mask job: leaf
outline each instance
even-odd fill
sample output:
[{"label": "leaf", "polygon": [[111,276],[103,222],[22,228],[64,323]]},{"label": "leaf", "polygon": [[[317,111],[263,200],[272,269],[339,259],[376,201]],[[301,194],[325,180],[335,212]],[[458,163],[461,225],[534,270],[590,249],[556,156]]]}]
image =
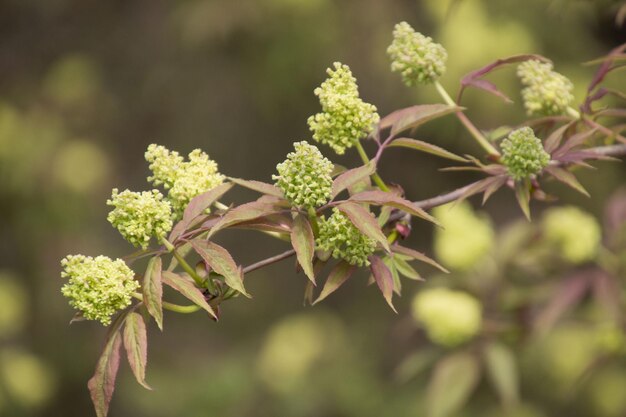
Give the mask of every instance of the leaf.
[{"label": "leaf", "polygon": [[492,342],[487,345],[484,350],[484,356],[487,373],[504,406],[509,407],[519,403],[519,376],[515,356],[508,347],[496,342]]},{"label": "leaf", "polygon": [[401,384],[406,383],[424,371],[433,363],[437,356],[438,352],[433,349],[428,350],[423,348],[414,352],[407,357],[397,366],[393,372],[393,377],[395,381]]},{"label": "leaf", "polygon": [[407,262],[396,255],[393,257],[393,261],[396,268],[400,274],[409,279],[420,281],[424,280],[414,268],[410,266]]},{"label": "leaf", "polygon": [[483,196],[482,204],[484,205],[491,196],[492,195],[507,182],[508,178],[508,177],[504,175],[502,176],[495,177],[499,179],[497,179],[492,182],[485,188]]},{"label": "leaf", "polygon": [[446,150],[440,147],[429,143],[414,139],[408,138],[399,138],[392,141],[388,146],[391,147],[402,147],[416,150],[432,154],[440,157],[449,159],[461,162],[468,162],[468,160],[464,158]]},{"label": "leaf", "polygon": [[210,241],[196,239],[190,242],[194,249],[211,268],[218,274],[223,276],[227,285],[249,298],[252,298],[246,291],[243,284],[243,277],[240,270],[230,254],[225,248]]},{"label": "leaf", "polygon": [[449,106],[445,104],[427,104],[423,105],[417,105],[395,111],[382,119],[379,125],[381,129],[391,127],[391,136],[394,136],[403,131],[416,128],[425,123],[434,119],[462,110],[462,108],[454,106]]},{"label": "leaf", "polygon": [[132,312],[126,317],[123,335],[123,339],[128,361],[138,383],[148,390],[153,390],[145,381],[145,373],[147,361],[147,336],[145,323],[142,316],[136,312]]},{"label": "leaf", "polygon": [[206,311],[217,321],[217,316],[212,308],[207,302],[202,292],[197,288],[192,280],[169,271],[162,271],[162,277],[163,283],[169,286]]},{"label": "leaf", "polygon": [[551,133],[544,143],[544,148],[548,154],[552,154],[554,150],[556,150],[560,144],[565,133],[572,125],[577,122],[573,121],[560,127]]},{"label": "leaf", "polygon": [[370,269],[378,286],[386,301],[393,311],[397,314],[397,311],[393,305],[392,299],[394,287],[393,278],[392,274],[388,267],[384,263],[380,257],[372,255],[368,258],[371,264]]},{"label": "leaf", "polygon": [[255,201],[241,205],[230,210],[215,224],[208,234],[208,239],[218,231],[233,225],[258,218],[266,215],[273,214],[279,211],[273,204],[262,201]]},{"label": "leaf", "polygon": [[378,242],[388,253],[390,250],[389,244],[385,235],[382,231],[375,217],[365,208],[357,204],[348,202],[337,205],[337,209],[344,213],[347,216],[354,226],[358,228],[362,233]]},{"label": "leaf", "polygon": [[275,213],[269,215],[260,217],[249,221],[238,223],[232,226],[233,228],[242,229],[248,229],[273,232],[281,234],[288,234],[291,232],[292,224],[292,219],[286,215]]},{"label": "leaf", "polygon": [[321,292],[317,299],[313,302],[313,306],[327,297],[341,286],[353,273],[356,267],[344,261],[340,261],[331,271]]},{"label": "leaf", "polygon": [[440,270],[445,273],[449,273],[449,271],[438,263],[429,257],[420,252],[413,249],[402,246],[396,244],[391,246],[392,252],[397,253],[411,257],[411,258],[428,264]]},{"label": "leaf", "polygon": [[515,194],[519,205],[527,219],[529,221],[531,220],[530,207],[529,208],[530,196],[530,183],[527,181],[519,181],[515,183]]},{"label": "leaf", "polygon": [[[400,276],[392,258],[388,256],[386,256],[381,259],[385,265],[391,273],[393,282],[393,291],[399,296],[401,296],[402,287],[402,283],[400,279]],[[372,277],[373,279],[373,274]]]},{"label": "leaf", "polygon": [[584,187],[580,183],[573,174],[565,169],[557,167],[548,167],[544,170],[551,174],[554,178],[570,187],[575,190],[588,197],[590,197],[590,195]]},{"label": "leaf", "polygon": [[589,274],[589,271],[582,271],[562,282],[552,298],[547,305],[538,315],[534,324],[537,334],[541,336],[547,334],[557,322],[568,311],[577,305],[587,293],[592,281],[596,278],[595,274]]},{"label": "leaf", "polygon": [[284,198],[284,195],[281,189],[271,184],[265,183],[260,181],[252,180],[246,180],[237,178],[233,178],[229,177],[229,180],[236,184],[249,189],[265,194],[270,195],[281,198]]},{"label": "leaf", "polygon": [[190,223],[193,219],[201,214],[212,204],[233,187],[233,183],[223,183],[208,191],[193,198],[186,207],[183,216],[183,222]]},{"label": "leaf", "polygon": [[129,309],[120,314],[113,322],[109,329],[103,351],[98,361],[94,375],[88,382],[88,387],[95,410],[98,417],[107,417],[109,406],[115,386],[115,382],[120,362],[120,353],[121,341],[120,329],[127,315],[131,310]]},{"label": "leaf", "polygon": [[297,259],[304,272],[312,283],[315,285],[315,276],[312,263],[315,251],[315,244],[314,235],[310,224],[306,217],[301,214],[297,214],[294,219],[293,226],[291,233],[291,242],[294,249],[296,251]]},{"label": "leaf", "polygon": [[331,177],[334,178],[343,173],[348,169],[344,166],[338,164],[334,164],[333,167],[333,169],[331,173]]},{"label": "leaf", "polygon": [[381,191],[366,191],[354,195],[349,198],[349,201],[360,203],[368,203],[393,207],[401,210],[439,225],[438,221],[414,203],[400,197],[392,193]]},{"label": "leaf", "polygon": [[437,364],[429,384],[427,398],[428,417],[446,417],[455,413],[461,409],[467,401],[470,395],[476,386],[479,379],[480,370],[476,358],[469,353],[461,352],[449,355]]},{"label": "leaf", "polygon": [[163,330],[162,294],[162,282],[161,278],[162,266],[162,262],[160,256],[154,256],[149,262],[142,283],[142,288],[143,302],[148,312],[155,320],[160,330]]},{"label": "leaf", "polygon": [[333,199],[344,190],[375,173],[376,169],[376,164],[371,161],[363,166],[346,171],[340,175],[333,181],[332,188],[332,197]]}]

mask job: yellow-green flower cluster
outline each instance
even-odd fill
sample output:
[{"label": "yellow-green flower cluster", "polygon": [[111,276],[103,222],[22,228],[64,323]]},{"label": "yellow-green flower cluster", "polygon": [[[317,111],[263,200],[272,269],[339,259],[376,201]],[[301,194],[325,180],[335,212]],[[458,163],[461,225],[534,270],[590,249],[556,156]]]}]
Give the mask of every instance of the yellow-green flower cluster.
[{"label": "yellow-green flower cluster", "polygon": [[572,82],[567,78],[561,74],[554,71],[551,63],[543,62],[536,60],[530,60],[518,65],[517,74],[525,88],[521,91],[525,107],[529,115],[537,114],[542,115],[556,115],[563,114],[574,99],[572,92],[573,88]]},{"label": "yellow-green flower cluster", "polygon": [[151,144],[145,154],[146,160],[150,163],[149,167],[153,174],[147,179],[156,186],[161,185],[168,191],[168,199],[172,206],[173,211],[176,217],[180,217],[188,203],[195,197],[221,184],[225,177],[219,173],[217,163],[209,158],[207,154],[198,149],[191,152],[188,157],[190,161],[186,161],[175,151],[171,151],[160,145]]},{"label": "yellow-green flower cluster", "polygon": [[376,250],[376,241],[370,238],[361,233],[344,214],[337,209],[333,207],[333,214],[327,219],[322,220],[319,225],[319,236],[317,240],[318,247],[326,251],[329,251],[334,258],[344,260],[352,265],[364,266],[369,264],[368,257]]},{"label": "yellow-green flower cluster", "polygon": [[503,152],[502,163],[506,166],[509,173],[513,179],[520,180],[539,173],[543,168],[547,166],[550,160],[550,155],[546,152],[540,139],[536,137],[533,130],[529,127],[523,127],[510,133],[508,137],[502,141],[501,147]]},{"label": "yellow-green flower cluster", "polygon": [[111,316],[120,310],[130,305],[132,293],[138,289],[139,283],[134,280],[134,272],[120,259],[113,260],[105,256],[98,256],[94,258],[82,255],[69,255],[60,262],[63,268],[61,276],[70,280],[62,287],[62,294],[69,299],[70,305],[81,311],[84,317],[91,320],[98,320],[104,325],[109,325],[111,321]]},{"label": "yellow-green flower cluster", "polygon": [[563,258],[573,263],[582,263],[590,260],[594,258],[599,248],[601,239],[601,230],[596,218],[574,206],[567,206],[549,209],[545,214],[543,218],[543,235],[547,242],[555,247]]},{"label": "yellow-green flower cluster", "polygon": [[455,347],[471,339],[480,331],[482,319],[482,306],[478,300],[466,293],[442,288],[436,288],[422,291],[414,298],[412,305],[413,315],[416,320],[423,325],[429,338],[435,343],[447,347]]},{"label": "yellow-green flower cluster", "polygon": [[395,25],[392,44],[388,47],[387,52],[392,61],[391,66],[391,71],[400,73],[405,84],[410,87],[420,84],[430,84],[437,80],[446,70],[447,53],[444,47],[431,39],[414,30],[407,22],[402,22]]},{"label": "yellow-green flower cluster", "polygon": [[433,213],[442,226],[435,231],[434,249],[437,256],[445,266],[456,270],[465,271],[471,268],[483,259],[492,249],[494,245],[494,232],[491,223],[487,217],[477,215],[468,202],[454,204],[454,203],[436,208]]},{"label": "yellow-green flower cluster", "polygon": [[111,199],[107,201],[107,205],[115,207],[108,215],[107,219],[121,234],[126,240],[135,246],[145,248],[149,245],[150,237],[162,238],[171,230],[173,223],[170,203],[164,199],[162,194],[157,190],[141,192],[134,192],[127,190],[119,193],[117,189],[113,189]]},{"label": "yellow-green flower cluster", "polygon": [[361,139],[365,137],[372,131],[379,120],[376,107],[360,99],[356,82],[348,66],[335,61],[333,69],[326,69],[329,76],[314,92],[319,98],[322,108],[322,112],[310,117],[308,121],[309,126],[315,140],[329,146],[338,154],[343,154],[346,148],[352,147]]},{"label": "yellow-green flower cluster", "polygon": [[277,165],[278,174],[272,177],[276,182],[276,186],[282,190],[286,198],[291,202],[293,206],[307,208],[315,208],[323,205],[331,198],[332,180],[331,174],[334,167],[331,161],[324,157],[316,146],[309,144],[305,141],[294,143],[295,152],[289,153],[285,161]]}]

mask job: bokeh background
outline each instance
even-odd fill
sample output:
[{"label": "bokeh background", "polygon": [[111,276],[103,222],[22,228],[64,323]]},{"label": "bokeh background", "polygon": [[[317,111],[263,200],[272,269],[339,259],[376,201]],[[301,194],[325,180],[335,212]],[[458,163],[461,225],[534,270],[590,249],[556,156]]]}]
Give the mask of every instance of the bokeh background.
[{"label": "bokeh background", "polygon": [[[106,330],[93,321],[68,325],[73,313],[61,295],[60,259],[70,253],[119,257],[132,250],[105,220],[111,188],[147,189],[148,169],[142,155],[149,143],[158,143],[185,154],[198,147],[209,153],[226,175],[268,181],[294,141],[310,139],[306,120],[320,105],[311,91],[325,78],[324,71],[334,60],[349,64],[358,80],[362,98],[378,106],[381,116],[401,107],[438,100],[433,88],[407,89],[390,69],[385,52],[394,24],[404,19],[445,46],[449,52],[448,71],[441,83],[454,92],[462,75],[495,59],[521,53],[540,53],[554,60],[556,69],[573,80],[580,100],[594,68],[579,65],[626,41],[626,31],[614,22],[620,2],[608,0],[424,0],[148,0],[126,1],[64,0],[0,0],[0,416],[88,416],[93,414],[87,388]],[[164,334],[150,325],[148,378],[154,393],[137,386],[126,364],[122,365],[110,412],[111,416],[301,416],[338,417],[424,416],[434,362],[452,351],[430,343],[411,315],[412,296],[431,284],[459,288],[493,302],[485,311],[514,327],[501,336],[492,322],[470,350],[495,337],[512,351],[520,373],[520,400],[503,407],[487,379],[482,377],[458,416],[626,416],[626,365],[622,351],[593,368],[605,352],[583,343],[597,337],[599,325],[606,322],[594,300],[586,298],[539,336],[526,329],[516,314],[533,316],[535,309],[517,311],[518,306],[546,306],[566,277],[603,262],[594,259],[581,265],[559,259],[559,253],[537,252],[532,236],[541,235],[540,220],[534,227],[522,222],[511,191],[501,191],[482,209],[488,219],[486,249],[443,279],[427,268],[419,268],[429,283],[406,282],[394,315],[375,288],[366,286],[367,276],[357,276],[320,306],[302,307],[305,278],[295,273],[292,260],[258,271],[246,279],[252,300],[237,299],[225,305],[219,325],[199,313],[189,316],[166,315]],[[381,176],[403,185],[410,199],[426,198],[473,181],[470,174],[436,172],[448,163],[417,154],[390,150],[382,161]],[[516,100],[511,106],[476,91],[467,91],[464,100],[468,115],[485,131],[525,121],[513,68],[491,77]],[[626,164],[602,162],[597,171],[580,172],[580,181],[593,193],[589,200],[554,184],[549,190],[560,196],[558,204],[576,204],[604,223],[607,201],[626,181]],[[481,153],[453,117],[425,125],[418,136],[458,153]],[[247,264],[282,250],[281,243],[236,230],[219,237],[241,263]],[[410,245],[434,255],[432,226],[415,221]],[[509,239],[513,262],[504,262],[497,239]],[[354,154],[337,157],[324,147],[325,154],[343,165],[358,163]],[[238,189],[228,201],[242,202],[254,195]],[[624,87],[623,72],[607,80],[615,87]],[[614,281],[624,283],[623,269],[613,268]],[[488,282],[511,291],[482,291]],[[534,205],[537,220],[546,205]],[[616,293],[623,298],[624,284]]]}]

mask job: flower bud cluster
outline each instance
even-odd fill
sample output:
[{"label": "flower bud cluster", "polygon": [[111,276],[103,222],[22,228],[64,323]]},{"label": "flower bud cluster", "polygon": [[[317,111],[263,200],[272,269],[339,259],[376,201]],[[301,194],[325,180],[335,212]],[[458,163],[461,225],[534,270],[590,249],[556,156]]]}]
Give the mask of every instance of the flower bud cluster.
[{"label": "flower bud cluster", "polygon": [[518,66],[517,74],[525,88],[521,91],[525,107],[529,115],[537,114],[546,116],[563,114],[574,99],[572,92],[573,88],[572,82],[566,77],[561,74],[554,71],[551,63],[543,62],[536,60],[530,60],[524,62]]},{"label": "flower bud cluster", "polygon": [[572,263],[582,263],[590,260],[594,258],[600,246],[601,238],[601,230],[596,218],[574,206],[567,206],[565,207],[558,207],[547,210],[543,218],[543,235],[547,242],[555,247],[563,258]]},{"label": "flower bud cluster", "polygon": [[151,237],[162,238],[171,230],[173,224],[172,219],[172,212],[170,203],[164,199],[162,194],[157,190],[141,192],[134,192],[127,190],[119,193],[117,189],[113,189],[111,199],[107,200],[107,205],[115,207],[108,215],[107,219],[121,234],[127,241],[137,247],[147,248]]},{"label": "flower bud cluster", "polygon": [[502,141],[501,147],[503,152],[502,163],[506,166],[509,173],[513,179],[520,180],[539,173],[543,168],[547,166],[550,160],[550,155],[546,152],[540,139],[536,137],[533,130],[529,127],[523,127],[510,133],[508,137]]},{"label": "flower bud cluster", "polygon": [[466,293],[442,288],[423,290],[414,298],[412,305],[414,319],[423,325],[429,338],[435,343],[447,347],[455,347],[471,339],[480,331],[482,319],[482,306],[478,300]]},{"label": "flower bud cluster", "polygon": [[62,294],[69,299],[70,305],[81,311],[84,317],[90,320],[98,320],[105,326],[110,324],[112,315],[130,305],[132,293],[138,289],[139,283],[134,280],[134,272],[120,259],[113,260],[105,256],[92,257],[80,255],[69,255],[60,262],[63,268],[61,276],[70,280],[62,287]]},{"label": "flower bud cluster", "polygon": [[437,80],[446,70],[447,53],[444,47],[431,39],[414,30],[407,22],[402,22],[395,25],[392,44],[388,47],[387,52],[392,61],[391,70],[400,73],[405,84],[410,87],[420,84],[430,84]]},{"label": "flower bud cluster", "polygon": [[278,174],[272,177],[276,182],[276,186],[280,188],[293,206],[300,207],[307,209],[314,208],[324,205],[331,198],[333,163],[324,157],[316,146],[309,144],[305,141],[294,143],[295,152],[289,153],[285,161],[277,165]]},{"label": "flower bud cluster", "polygon": [[342,259],[351,264],[360,266],[369,265],[368,257],[376,250],[376,241],[370,238],[361,233],[344,214],[337,209],[333,207],[333,214],[327,219],[323,219],[319,225],[319,236],[316,242],[319,248],[330,252],[333,257],[337,259]]},{"label": "flower bud cluster", "polygon": [[343,154],[346,148],[352,147],[361,139],[365,137],[372,131],[379,120],[376,107],[360,99],[356,82],[348,66],[335,61],[333,69],[327,69],[328,79],[321,84],[314,92],[319,98],[322,108],[322,112],[310,117],[308,121],[310,129],[313,133],[313,139],[329,146],[338,154]]},{"label": "flower bud cluster", "polygon": [[188,157],[190,161],[184,161],[183,157],[176,152],[159,145],[151,144],[145,154],[146,160],[150,163],[149,167],[153,174],[147,179],[156,186],[161,185],[168,190],[168,199],[171,204],[175,217],[180,217],[188,203],[195,197],[221,184],[225,177],[218,172],[218,166],[216,162],[210,159],[207,154],[198,149],[191,152]]}]

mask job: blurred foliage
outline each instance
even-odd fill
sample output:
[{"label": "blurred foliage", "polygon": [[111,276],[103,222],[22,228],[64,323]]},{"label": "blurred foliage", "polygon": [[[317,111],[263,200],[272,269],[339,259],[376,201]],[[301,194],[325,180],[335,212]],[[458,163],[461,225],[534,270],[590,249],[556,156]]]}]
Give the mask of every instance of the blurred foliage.
[{"label": "blurred foliage", "polygon": [[[385,50],[394,24],[404,19],[445,46],[450,56],[443,82],[452,91],[461,75],[496,58],[521,53],[542,53],[555,61],[555,68],[573,81],[578,100],[593,69],[579,65],[626,41],[625,31],[614,23],[619,0],[490,0],[356,1],[300,0],[182,1],[8,0],[0,3],[0,251],[0,416],[84,416],[92,413],[85,385],[104,332],[97,324],[67,327],[72,312],[59,293],[59,258],[79,248],[89,254],[123,254],[122,241],[105,221],[105,201],[113,187],[127,188],[144,182],[148,168],[135,162],[149,143],[157,142],[174,149],[208,151],[227,175],[267,180],[294,141],[309,138],[306,119],[318,109],[313,90],[322,81],[324,68],[337,59],[350,65],[359,80],[364,101],[375,103],[381,113],[435,98],[435,91],[406,89],[390,70]],[[409,286],[398,303],[399,317],[390,312],[373,289],[344,288],[323,306],[304,310],[300,303],[304,280],[295,278],[291,262],[262,271],[245,284],[256,297],[249,303],[234,302],[218,327],[203,320],[169,320],[167,338],[152,329],[148,381],[158,392],[143,392],[123,370],[111,416],[260,416],[424,416],[433,374],[450,355],[464,355],[451,362],[476,371],[453,396],[469,402],[451,406],[457,416],[622,416],[626,412],[623,313],[626,273],[626,205],[623,192],[605,204],[626,176],[625,164],[601,163],[598,171],[579,176],[593,198],[585,201],[566,189],[558,188],[564,204],[582,207],[603,225],[602,244],[585,263],[570,262],[548,238],[542,224],[519,221],[512,195],[495,196],[478,216],[465,204],[449,210],[467,218],[467,224],[436,232],[433,251],[430,228],[416,223],[411,242],[448,263],[450,256],[462,257],[452,274]],[[451,350],[431,343],[410,314],[411,295],[432,286],[468,292],[481,301],[484,316],[481,335]],[[413,178],[405,192],[416,200],[468,183],[470,174],[432,173],[444,165],[432,159],[399,152],[381,165],[385,178]],[[514,72],[506,69],[492,76],[515,103],[508,106],[479,92],[467,92],[463,103],[480,128],[519,124],[525,117]],[[475,148],[457,123],[441,122],[420,131],[422,138],[461,154]],[[276,244],[256,245],[242,233],[225,238],[249,262],[273,253]],[[504,387],[512,377],[509,369],[518,369],[519,400]],[[618,73],[608,79],[608,86],[624,83]],[[507,353],[487,354],[495,342]],[[357,160],[352,154],[337,163]]]}]

